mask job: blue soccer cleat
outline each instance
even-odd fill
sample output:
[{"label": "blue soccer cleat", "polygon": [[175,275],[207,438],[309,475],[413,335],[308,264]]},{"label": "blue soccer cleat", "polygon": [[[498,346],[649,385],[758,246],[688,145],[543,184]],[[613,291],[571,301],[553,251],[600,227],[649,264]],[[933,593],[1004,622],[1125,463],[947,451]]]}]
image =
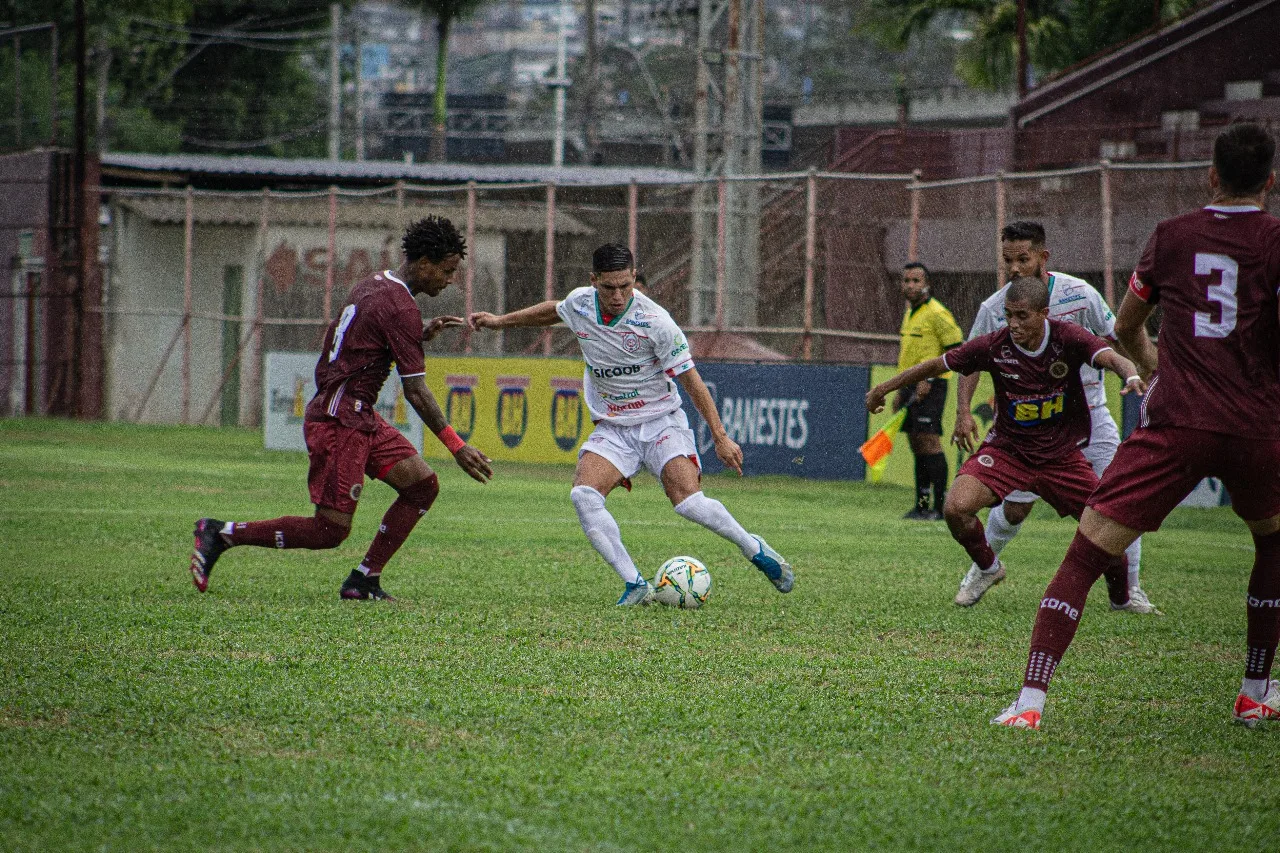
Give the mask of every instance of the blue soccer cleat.
[{"label": "blue soccer cleat", "polygon": [[623,594],[615,605],[620,607],[635,606],[647,606],[654,598],[654,589],[642,576],[638,581],[626,584]]},{"label": "blue soccer cleat", "polygon": [[794,581],[794,575],[791,565],[777,552],[758,536],[753,536],[760,545],[760,551],[751,559],[751,563],[764,573],[780,593],[787,593],[791,591]]}]

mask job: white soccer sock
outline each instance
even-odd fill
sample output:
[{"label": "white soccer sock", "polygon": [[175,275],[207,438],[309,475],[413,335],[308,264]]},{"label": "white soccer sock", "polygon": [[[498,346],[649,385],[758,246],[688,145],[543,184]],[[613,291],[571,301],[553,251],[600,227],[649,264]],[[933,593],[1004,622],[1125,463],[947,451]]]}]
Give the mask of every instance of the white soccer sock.
[{"label": "white soccer sock", "polygon": [[1241,693],[1256,701],[1262,701],[1266,694],[1268,687],[1269,679],[1255,679],[1245,678],[1242,682]]},{"label": "white soccer sock", "polygon": [[1046,699],[1046,692],[1037,688],[1023,687],[1018,698],[1015,709],[1018,713],[1030,709],[1034,709],[1042,713],[1043,711]]},{"label": "white soccer sock", "polygon": [[1003,549],[1019,532],[1021,525],[1010,525],[1004,513],[1003,504],[1000,504],[990,510],[985,527],[985,533],[988,544],[994,553],[999,556]]},{"label": "white soccer sock", "polygon": [[595,549],[626,583],[637,583],[642,577],[622,542],[619,528],[615,520],[606,508],[604,495],[590,486],[576,486],[571,489],[570,496],[585,534]]},{"label": "white soccer sock", "polygon": [[737,545],[745,558],[750,559],[760,552],[761,546],[757,539],[745,530],[719,501],[705,496],[702,491],[698,491],[673,507],[675,512],[685,518],[695,522]]},{"label": "white soccer sock", "polygon": [[1124,551],[1128,562],[1128,584],[1130,588],[1139,587],[1140,564],[1141,554],[1141,538],[1139,537]]}]

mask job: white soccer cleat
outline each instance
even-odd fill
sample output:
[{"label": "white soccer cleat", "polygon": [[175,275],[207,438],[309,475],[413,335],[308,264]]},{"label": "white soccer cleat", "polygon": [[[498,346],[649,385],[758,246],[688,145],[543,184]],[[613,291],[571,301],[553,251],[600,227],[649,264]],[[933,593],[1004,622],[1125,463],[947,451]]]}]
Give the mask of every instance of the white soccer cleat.
[{"label": "white soccer cleat", "polygon": [[954,600],[956,605],[967,607],[976,604],[990,588],[1002,581],[1007,576],[1002,561],[997,560],[996,570],[992,572],[984,572],[973,562],[963,579]]},{"label": "white soccer cleat", "polygon": [[1111,609],[1117,611],[1124,611],[1139,614],[1164,615],[1149,599],[1144,591],[1138,586],[1130,586],[1129,591],[1129,602],[1123,605],[1111,604]]},{"label": "white soccer cleat", "polygon": [[1262,701],[1255,700],[1243,693],[1238,694],[1233,710],[1233,721],[1252,729],[1259,722],[1280,719],[1280,681],[1270,680]]},{"label": "white soccer cleat", "polygon": [[1029,708],[1020,712],[1016,711],[1017,705],[1016,701],[1001,713],[992,719],[991,723],[995,725],[1016,728],[1039,730],[1042,714],[1040,710]]}]

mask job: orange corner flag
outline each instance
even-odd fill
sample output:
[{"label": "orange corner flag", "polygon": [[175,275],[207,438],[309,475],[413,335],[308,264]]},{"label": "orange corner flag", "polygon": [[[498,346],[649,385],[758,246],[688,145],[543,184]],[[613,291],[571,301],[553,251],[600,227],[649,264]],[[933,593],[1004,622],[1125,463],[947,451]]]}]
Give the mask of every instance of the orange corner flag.
[{"label": "orange corner flag", "polygon": [[860,446],[859,450],[869,469],[867,478],[874,482],[878,482],[887,463],[887,459],[893,448],[893,438],[900,430],[905,421],[908,409],[904,407],[880,429]]}]

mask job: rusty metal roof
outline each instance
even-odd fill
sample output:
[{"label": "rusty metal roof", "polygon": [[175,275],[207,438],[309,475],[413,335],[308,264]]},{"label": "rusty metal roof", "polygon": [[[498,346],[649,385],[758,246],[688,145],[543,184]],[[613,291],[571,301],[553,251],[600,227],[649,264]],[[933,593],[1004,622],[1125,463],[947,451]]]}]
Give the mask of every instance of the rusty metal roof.
[{"label": "rusty metal roof", "polygon": [[555,166],[526,164],[405,163],[394,161],[335,161],[311,158],[307,159],[180,154],[168,155],[118,153],[107,152],[100,156],[103,169],[129,170],[191,176],[197,174],[322,179],[340,183],[345,179],[362,182],[379,181],[401,181],[461,185],[471,181],[479,183],[554,183],[561,186],[623,186],[632,181],[646,185],[687,183],[696,180],[692,172],[650,167]]},{"label": "rusty metal roof", "polygon": [[[398,229],[429,214],[448,217],[461,229],[467,218],[464,205],[428,204],[407,200],[401,208],[391,199],[339,198],[336,208],[336,226],[344,228],[358,227]],[[193,194],[193,221],[200,224],[258,226],[262,217],[263,194],[246,192],[242,194]],[[505,202],[501,204],[479,204],[476,210],[476,230],[483,233],[544,232],[546,225],[546,209],[542,204]],[[125,190],[111,190],[110,195],[120,206],[156,223],[177,224],[185,222],[186,204],[183,193],[132,192]],[[292,198],[282,193],[272,193],[268,199],[268,220],[271,225],[328,226],[329,204],[327,197],[310,194]],[[590,236],[595,231],[580,220],[558,209],[555,218],[555,231],[559,234]]]}]

